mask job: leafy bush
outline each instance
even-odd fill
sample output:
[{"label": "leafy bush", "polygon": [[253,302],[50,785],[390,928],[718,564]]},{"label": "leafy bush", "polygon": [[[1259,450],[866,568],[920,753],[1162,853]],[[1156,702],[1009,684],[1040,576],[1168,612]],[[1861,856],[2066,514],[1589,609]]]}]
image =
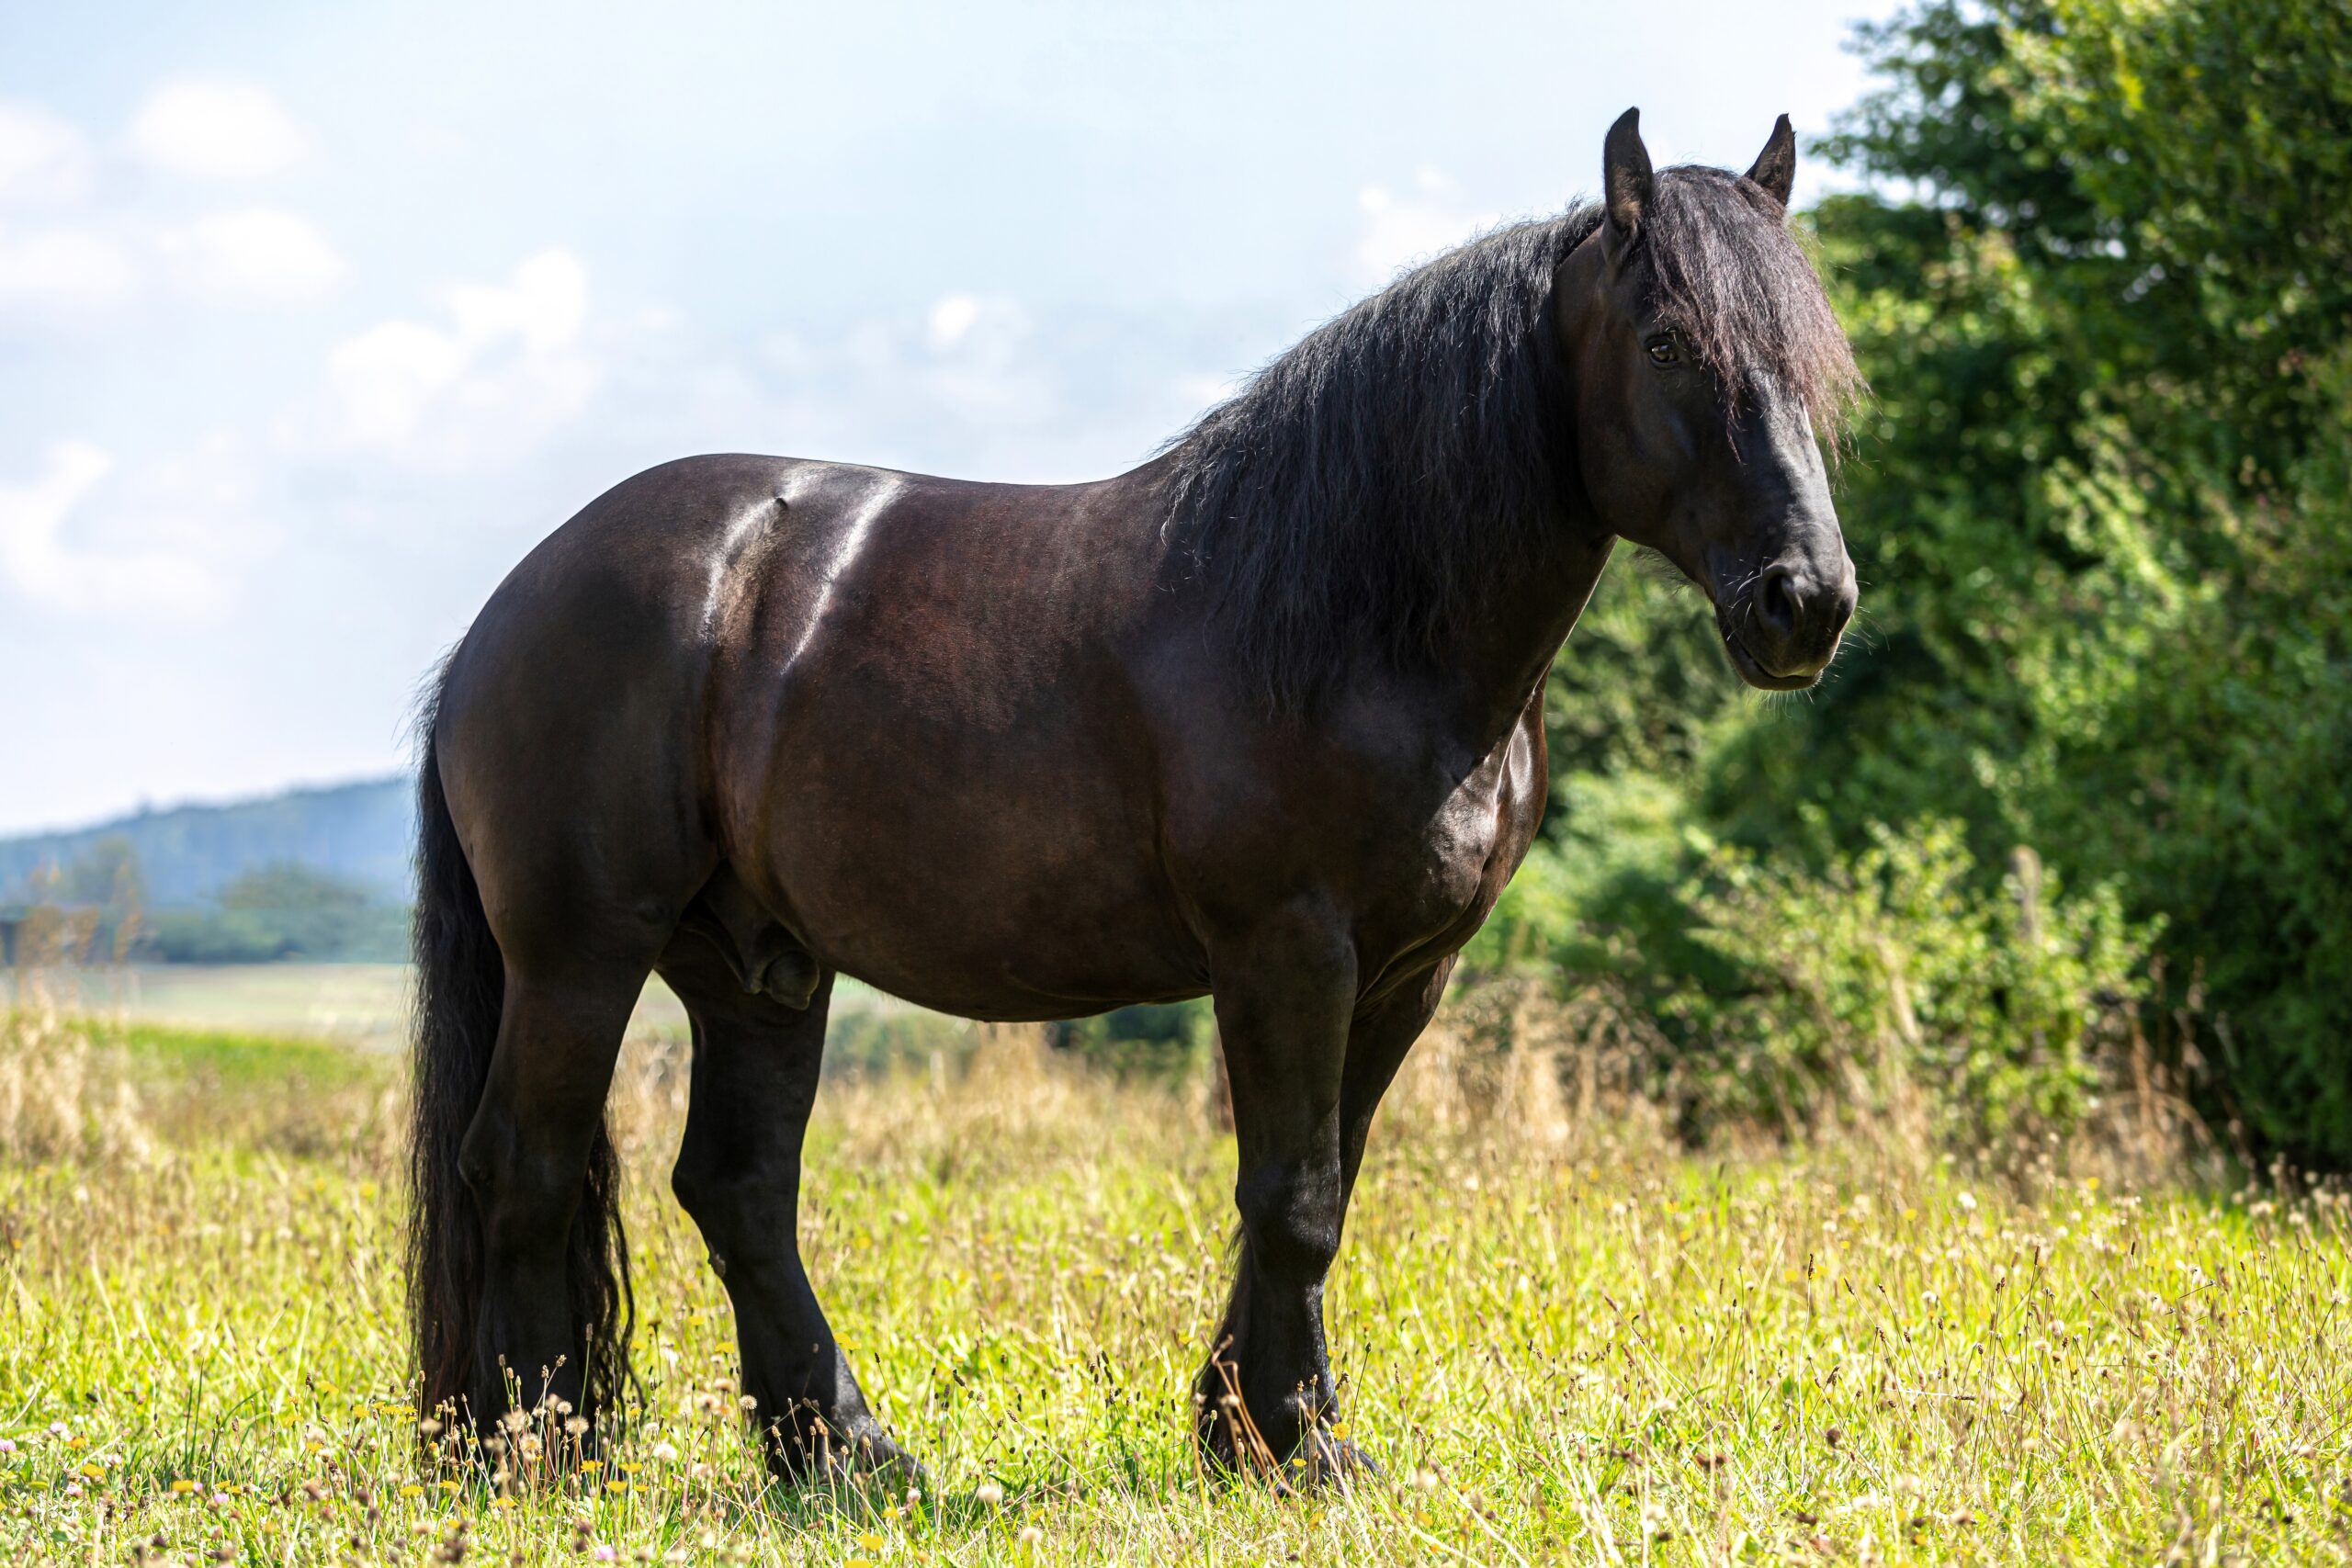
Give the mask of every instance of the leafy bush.
[{"label": "leafy bush", "polygon": [[[1804,217],[1872,392],[1841,474],[1839,505],[1863,583],[1864,619],[1829,678],[1803,703],[1759,704],[1726,687],[1700,619],[1649,581],[1613,572],[1554,675],[1548,726],[1564,777],[1548,892],[1503,911],[1504,922],[1550,898],[1574,907],[1546,917],[1564,987],[1605,977],[1688,1049],[1697,1014],[1667,1010],[1678,994],[1724,995],[1722,944],[1696,943],[1681,889],[1713,841],[1754,851],[1753,875],[1826,878],[1879,845],[1872,822],[1959,821],[1973,860],[1962,903],[1990,909],[2010,845],[2035,844],[2069,886],[2107,888],[2154,942],[2158,1066],[2248,1152],[2352,1169],[2352,6],[2263,0],[2154,6],[2124,0],[1925,0],[1860,36],[1879,83],[1821,149],[1862,180]],[[1508,964],[1545,945],[1521,934],[1485,958]]]},{"label": "leafy bush", "polygon": [[2142,993],[2153,927],[2127,922],[2112,886],[2066,898],[2046,885],[2037,858],[2021,850],[1997,892],[1984,888],[1958,823],[1931,820],[1901,829],[1872,826],[1868,845],[1815,874],[1734,848],[1717,852],[1690,895],[1697,941],[1720,953],[1740,978],[1729,993],[1685,986],[1669,1005],[1704,1052],[1703,1081],[1713,1110],[1792,1127],[1829,1115],[1876,1115],[1925,1107],[1939,1134],[1980,1146],[2018,1133],[2066,1132],[2081,1121],[2100,1078],[2092,1056],[2099,1031]]}]

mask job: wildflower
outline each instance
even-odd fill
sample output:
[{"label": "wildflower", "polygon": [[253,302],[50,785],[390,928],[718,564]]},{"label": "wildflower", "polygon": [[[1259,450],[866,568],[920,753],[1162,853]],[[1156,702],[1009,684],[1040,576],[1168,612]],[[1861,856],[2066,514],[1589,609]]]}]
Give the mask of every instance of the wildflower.
[{"label": "wildflower", "polygon": [[665,1440],[656,1443],[651,1450],[652,1457],[658,1463],[673,1463],[679,1458],[679,1450],[671,1443]]},{"label": "wildflower", "polygon": [[976,1500],[984,1506],[994,1507],[1001,1505],[1004,1499],[1004,1489],[994,1481],[982,1483],[976,1492]]},{"label": "wildflower", "polygon": [[856,1537],[856,1543],[865,1551],[877,1552],[885,1549],[888,1543],[884,1537],[868,1530]]},{"label": "wildflower", "polygon": [[401,1487],[400,1495],[405,1498],[413,1498],[424,1495],[424,1489],[422,1485],[415,1483],[408,1483]]},{"label": "wildflower", "polygon": [[0,1438],[0,1457],[13,1456],[18,1451],[17,1443],[13,1439],[6,1438]]},{"label": "wildflower", "polygon": [[175,1479],[170,1484],[170,1491],[177,1495],[191,1493],[196,1489],[196,1483],[190,1479]]},{"label": "wildflower", "polygon": [[1034,1544],[1043,1540],[1043,1530],[1038,1527],[1032,1524],[1023,1526],[1018,1533],[1016,1538],[1018,1541],[1023,1544]]},{"label": "wildflower", "polygon": [[1956,1198],[1957,1204],[1964,1212],[1973,1213],[1977,1206],[1977,1201],[1971,1192],[1963,1190]]}]

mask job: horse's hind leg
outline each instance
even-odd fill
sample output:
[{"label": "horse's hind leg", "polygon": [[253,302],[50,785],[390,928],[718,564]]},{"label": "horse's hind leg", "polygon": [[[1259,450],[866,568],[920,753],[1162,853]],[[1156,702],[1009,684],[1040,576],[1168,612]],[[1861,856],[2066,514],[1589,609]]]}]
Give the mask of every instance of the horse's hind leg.
[{"label": "horse's hind leg", "polygon": [[649,968],[643,964],[534,964],[509,956],[497,1039],[481,1100],[465,1136],[459,1166],[481,1219],[482,1284],[469,1397],[473,1420],[485,1426],[511,1406],[569,1405],[589,1419],[625,1375],[625,1263],[616,1256],[609,1145],[603,1141],[605,1098],[628,1020]]},{"label": "horse's hind leg", "polygon": [[803,1140],[817,1089],[832,975],[822,971],[804,1008],[745,988],[708,938],[692,930],[682,931],[663,956],[660,970],[687,1006],[695,1029],[689,1114],[673,1188],[698,1227],[735,1309],[742,1363],[742,1387],[773,1470],[789,1478],[865,1472],[913,1479],[918,1472],[874,1417],[814,1294],[797,1249],[797,1215]]}]

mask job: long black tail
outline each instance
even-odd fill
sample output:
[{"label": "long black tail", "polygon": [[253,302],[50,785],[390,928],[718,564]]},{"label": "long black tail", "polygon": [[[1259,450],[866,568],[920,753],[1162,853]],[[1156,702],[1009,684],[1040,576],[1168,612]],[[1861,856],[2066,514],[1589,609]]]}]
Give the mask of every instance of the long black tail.
[{"label": "long black tail", "polygon": [[[484,1242],[474,1196],[459,1171],[460,1152],[487,1082],[503,1001],[504,965],[447,807],[433,735],[443,682],[436,681],[422,715],[418,794],[417,901],[413,938],[416,993],[411,1147],[410,1302],[422,1382],[422,1410],[434,1413],[445,1407],[485,1424],[503,1411],[503,1390],[481,1375],[476,1339],[484,1288]],[[568,1241],[567,1279],[576,1344],[582,1348],[580,1413],[591,1417],[621,1393],[628,1378],[628,1343],[633,1309],[618,1200],[620,1166],[607,1129],[600,1127],[594,1142],[584,1188]]]}]

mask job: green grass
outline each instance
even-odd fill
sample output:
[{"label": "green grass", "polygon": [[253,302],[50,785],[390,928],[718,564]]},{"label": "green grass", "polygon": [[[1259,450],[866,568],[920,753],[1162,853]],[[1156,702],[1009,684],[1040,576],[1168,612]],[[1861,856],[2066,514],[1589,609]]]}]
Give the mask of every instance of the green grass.
[{"label": "green grass", "polygon": [[204,1092],[235,1094],[288,1092],[290,1085],[337,1086],[358,1082],[383,1082],[390,1077],[391,1064],[326,1042],[232,1032],[178,1028],[153,1023],[134,1023],[106,1032],[108,1042],[119,1042],[136,1080],[148,1085],[191,1086]]},{"label": "green grass", "polygon": [[[1377,1135],[1329,1303],[1351,1428],[1387,1466],[1382,1481],[1295,1498],[1202,1478],[1187,1446],[1187,1393],[1226,1281],[1231,1153],[1193,1094],[1104,1082],[1014,1041],[983,1047],[963,1077],[835,1085],[820,1115],[801,1228],[809,1265],[878,1411],[930,1467],[934,1493],[913,1503],[772,1489],[733,1420],[727,1303],[662,1179],[680,1113],[675,1071],[633,1070],[621,1098],[646,1397],[606,1466],[554,1491],[505,1498],[420,1460],[401,1325],[396,1100],[368,1070],[330,1084],[314,1048],[240,1037],[135,1034],[117,1062],[143,1082],[209,1084],[231,1109],[177,1111],[146,1137],[18,1155],[0,1166],[0,1555],[27,1562],[129,1562],[142,1547],[182,1562],[423,1562],[465,1522],[470,1560],[855,1562],[1304,1562],[2335,1561],[2352,1554],[2348,1217],[2335,1197],[2211,1197],[2163,1182],[2134,1190],[2061,1157],[1999,1187],[1906,1151],[1862,1145],[1698,1158],[1526,1093],[1476,1114],[1434,1062],[1415,1065]],[[17,1023],[15,1059],[56,1057],[57,1036]]]}]

